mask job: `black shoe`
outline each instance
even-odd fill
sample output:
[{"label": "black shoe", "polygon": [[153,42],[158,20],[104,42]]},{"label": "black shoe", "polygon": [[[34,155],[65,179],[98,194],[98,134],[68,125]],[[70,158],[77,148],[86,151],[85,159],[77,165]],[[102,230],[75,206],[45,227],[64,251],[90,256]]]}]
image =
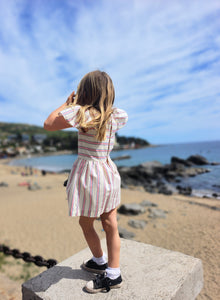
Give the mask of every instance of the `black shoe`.
[{"label": "black shoe", "polygon": [[95,293],[100,292],[105,290],[109,293],[110,289],[120,288],[122,284],[122,279],[121,275],[117,278],[113,280],[106,276],[106,273],[102,274],[97,275],[95,279],[88,282],[85,287],[86,291],[90,293]]},{"label": "black shoe", "polygon": [[82,268],[86,270],[87,271],[95,273],[100,274],[104,273],[106,269],[108,266],[107,262],[106,264],[104,264],[100,265],[95,262],[91,259],[85,263],[83,263]]}]

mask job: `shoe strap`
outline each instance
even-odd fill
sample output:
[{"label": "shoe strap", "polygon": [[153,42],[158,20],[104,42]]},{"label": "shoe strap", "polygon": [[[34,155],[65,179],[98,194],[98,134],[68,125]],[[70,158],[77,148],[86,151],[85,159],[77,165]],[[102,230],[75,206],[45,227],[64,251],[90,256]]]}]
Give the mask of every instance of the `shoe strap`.
[{"label": "shoe strap", "polygon": [[101,286],[105,288],[108,293],[110,290],[109,281],[107,277],[106,278],[106,273],[102,274],[98,274],[94,280],[93,279],[94,285],[95,288],[99,288]]}]

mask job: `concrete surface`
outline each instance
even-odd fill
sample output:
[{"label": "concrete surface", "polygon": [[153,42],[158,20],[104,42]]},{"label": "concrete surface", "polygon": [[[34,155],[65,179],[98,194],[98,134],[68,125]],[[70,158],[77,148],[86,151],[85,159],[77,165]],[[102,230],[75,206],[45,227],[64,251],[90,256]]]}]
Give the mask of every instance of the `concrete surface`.
[{"label": "concrete surface", "polygon": [[[24,283],[22,287],[23,300],[38,300],[42,299],[49,300],[57,300],[100,299],[127,300],[131,299],[162,300],[194,300],[200,292],[203,286],[203,272],[201,260],[181,253],[168,250],[150,245],[129,240],[121,239],[121,269],[123,281],[123,285],[120,289],[112,290],[108,293],[88,294],[83,288],[86,282],[94,278],[94,274],[83,271],[80,267],[83,261],[91,258],[91,254],[89,248],[87,248],[65,260],[52,268],[45,271]],[[106,252],[105,240],[102,240],[102,246]]]}]

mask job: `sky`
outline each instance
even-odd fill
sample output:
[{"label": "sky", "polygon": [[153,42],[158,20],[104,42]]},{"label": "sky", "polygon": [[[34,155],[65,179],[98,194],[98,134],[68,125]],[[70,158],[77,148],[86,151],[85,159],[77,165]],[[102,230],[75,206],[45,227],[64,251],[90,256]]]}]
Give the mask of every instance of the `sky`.
[{"label": "sky", "polygon": [[129,118],[127,125],[119,131],[119,135],[132,136],[143,138],[154,144],[160,144],[220,140],[220,0],[181,0],[177,1],[165,0],[81,0],[0,0],[0,122],[12,122],[25,123],[43,126],[44,121],[51,112],[65,102],[72,90],[76,90],[80,79],[88,72],[99,69],[108,73],[113,81],[116,93],[115,106],[127,111]]}]

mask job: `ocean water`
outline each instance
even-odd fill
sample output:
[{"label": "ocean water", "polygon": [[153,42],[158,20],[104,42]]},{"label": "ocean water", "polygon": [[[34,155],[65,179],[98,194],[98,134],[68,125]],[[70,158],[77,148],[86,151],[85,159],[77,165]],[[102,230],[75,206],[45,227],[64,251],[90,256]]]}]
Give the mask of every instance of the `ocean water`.
[{"label": "ocean water", "polygon": [[[112,158],[124,155],[128,155],[132,158],[116,161],[115,162],[117,166],[132,166],[140,164],[144,162],[156,160],[164,164],[170,163],[171,157],[174,156],[185,159],[191,155],[198,154],[207,158],[209,162],[220,162],[220,141],[211,141],[207,142],[184,143],[176,144],[169,144],[159,145],[155,147],[150,147],[138,149],[132,149],[116,151],[112,151],[110,155]],[[72,164],[76,160],[77,156],[75,153],[71,155],[67,155],[47,156],[13,160],[10,164],[20,166],[31,166],[35,168],[58,172],[71,169]],[[211,172],[200,175],[183,180],[181,184],[184,185],[189,185],[193,188],[194,194],[199,195],[209,194],[215,192],[220,193],[220,166],[212,166],[208,165],[203,167],[210,169]]]}]

